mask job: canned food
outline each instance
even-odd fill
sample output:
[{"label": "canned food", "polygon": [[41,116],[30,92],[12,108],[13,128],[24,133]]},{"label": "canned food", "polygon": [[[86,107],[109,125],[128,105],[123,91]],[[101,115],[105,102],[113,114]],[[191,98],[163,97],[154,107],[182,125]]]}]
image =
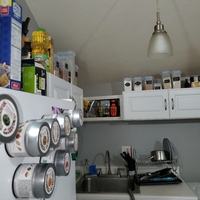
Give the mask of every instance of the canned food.
[{"label": "canned food", "polygon": [[76,127],[81,127],[83,124],[83,114],[81,109],[76,109],[72,110],[68,109],[68,110],[63,111],[68,114],[66,115],[68,115],[70,120],[71,128]]},{"label": "canned food", "polygon": [[56,178],[55,173],[55,168],[53,164],[42,164],[31,163],[27,164],[22,164],[18,166],[14,174],[12,183],[14,196],[18,198],[48,198],[52,195],[53,191],[54,191]]},{"label": "canned food", "polygon": [[76,153],[78,150],[78,138],[77,129],[75,128],[73,128],[69,137],[67,138],[66,139],[66,149],[71,153]]},{"label": "canned food", "polygon": [[56,169],[56,175],[59,176],[67,176],[69,174],[71,165],[71,157],[69,152],[65,150],[57,150],[55,154],[54,160],[54,164]]},{"label": "canned food", "polygon": [[14,101],[9,95],[3,94],[1,95],[0,96],[0,142],[7,143],[12,141],[15,137],[17,133],[19,122],[19,116],[17,107]]},{"label": "canned food", "polygon": [[47,122],[37,121],[28,121],[28,122],[20,124],[18,130],[17,134],[14,141],[5,145],[8,154],[12,157],[23,157],[30,156],[35,157],[40,156],[44,156],[48,154],[50,146],[50,130],[49,126]]},{"label": "canned food", "polygon": [[58,121],[60,126],[61,132],[61,137],[65,137],[69,135],[70,133],[71,128],[69,116],[68,118],[67,114],[52,114],[50,115],[45,115],[41,118],[45,119],[52,118],[56,118]]}]

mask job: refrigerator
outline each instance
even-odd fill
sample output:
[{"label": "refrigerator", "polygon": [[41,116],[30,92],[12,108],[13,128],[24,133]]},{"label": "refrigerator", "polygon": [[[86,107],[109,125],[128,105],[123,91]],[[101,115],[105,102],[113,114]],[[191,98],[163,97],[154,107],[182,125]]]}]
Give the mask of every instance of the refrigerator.
[{"label": "refrigerator", "polygon": [[[19,122],[22,123],[28,120],[36,119],[40,119],[43,115],[52,113],[52,106],[64,109],[74,109],[74,103],[72,100],[64,99],[62,100],[44,96],[36,95],[19,91],[12,90],[0,87],[0,95],[5,94],[10,96],[14,101],[17,107],[19,115]],[[21,164],[26,163],[39,163],[40,157],[9,157],[5,149],[5,142],[1,142],[0,145],[0,200],[12,200],[16,199],[13,193],[12,185],[13,177],[17,167]],[[71,160],[71,165],[69,174],[66,176],[56,176],[55,188],[50,198],[48,199],[55,200],[76,200],[76,190],[75,165],[75,161]],[[38,199],[36,198],[17,198],[20,199]]]}]

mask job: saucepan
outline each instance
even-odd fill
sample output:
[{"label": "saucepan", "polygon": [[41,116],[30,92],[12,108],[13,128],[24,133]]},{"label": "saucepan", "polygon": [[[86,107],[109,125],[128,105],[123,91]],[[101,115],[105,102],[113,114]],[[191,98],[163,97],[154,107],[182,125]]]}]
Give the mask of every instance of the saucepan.
[{"label": "saucepan", "polygon": [[166,161],[167,159],[167,153],[169,152],[162,150],[153,150],[155,151],[151,151],[150,158],[151,161]]}]

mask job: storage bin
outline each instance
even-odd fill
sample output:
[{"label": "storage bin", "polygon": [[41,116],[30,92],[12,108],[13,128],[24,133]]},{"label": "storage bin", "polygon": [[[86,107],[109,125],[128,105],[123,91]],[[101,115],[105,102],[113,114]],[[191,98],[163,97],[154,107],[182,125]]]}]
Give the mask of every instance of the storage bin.
[{"label": "storage bin", "polygon": [[162,71],[161,73],[163,86],[164,89],[171,89],[172,88],[171,77],[171,71],[167,70],[166,71]]},{"label": "storage bin", "polygon": [[142,77],[135,77],[133,78],[134,86],[134,91],[142,91]]},{"label": "storage bin", "polygon": [[132,78],[124,78],[124,91],[132,91]]},{"label": "storage bin", "polygon": [[173,88],[181,88],[181,71],[179,70],[173,70],[172,73],[172,78]]},{"label": "storage bin", "polygon": [[153,90],[153,81],[154,77],[152,76],[145,76],[144,79],[145,90]]}]

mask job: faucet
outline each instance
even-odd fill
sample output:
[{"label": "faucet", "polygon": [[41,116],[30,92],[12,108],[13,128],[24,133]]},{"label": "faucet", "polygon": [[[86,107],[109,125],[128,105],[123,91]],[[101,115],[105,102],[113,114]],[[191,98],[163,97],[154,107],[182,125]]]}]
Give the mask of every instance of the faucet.
[{"label": "faucet", "polygon": [[111,175],[110,162],[110,154],[108,150],[106,152],[105,159],[105,163],[108,163],[108,175]]}]

